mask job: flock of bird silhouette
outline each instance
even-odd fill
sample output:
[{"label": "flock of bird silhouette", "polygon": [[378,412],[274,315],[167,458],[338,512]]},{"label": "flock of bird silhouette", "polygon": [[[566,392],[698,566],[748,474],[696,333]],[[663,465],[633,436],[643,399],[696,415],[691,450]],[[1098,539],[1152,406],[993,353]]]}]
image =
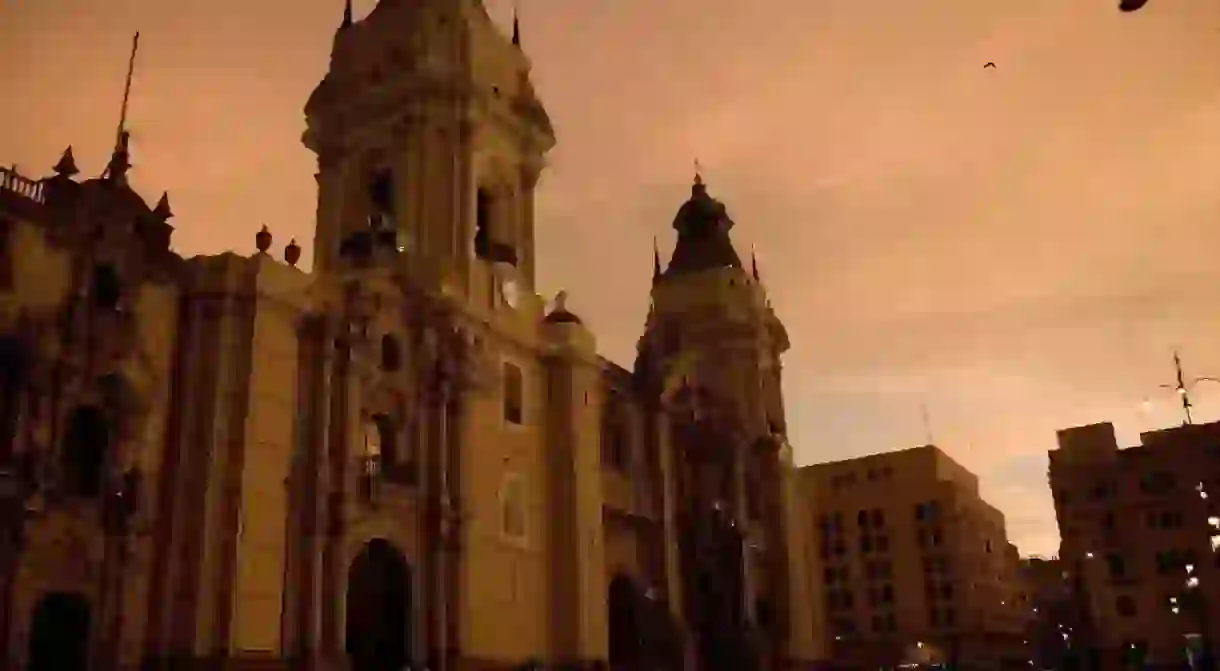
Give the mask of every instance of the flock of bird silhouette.
[{"label": "flock of bird silhouette", "polygon": [[[1119,10],[1123,12],[1134,12],[1144,7],[1148,0],[1119,0]],[[996,68],[996,64],[993,62],[987,62],[983,67],[986,69],[990,68],[992,69]]]}]

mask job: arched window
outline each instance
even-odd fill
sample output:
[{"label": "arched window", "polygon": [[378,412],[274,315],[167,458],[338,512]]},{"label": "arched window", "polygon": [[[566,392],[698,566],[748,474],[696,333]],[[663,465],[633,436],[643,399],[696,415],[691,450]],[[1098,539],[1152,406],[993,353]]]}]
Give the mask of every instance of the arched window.
[{"label": "arched window", "polygon": [[383,369],[388,372],[394,372],[400,370],[401,366],[401,350],[397,339],[391,334],[384,334],[381,340],[381,365]]},{"label": "arched window", "polygon": [[366,440],[367,451],[378,463],[378,471],[385,479],[399,484],[412,485],[416,484],[418,479],[418,468],[406,442],[400,434],[399,428],[391,417],[385,414],[376,414],[371,419],[371,425],[368,429]]},{"label": "arched window", "polygon": [[102,494],[110,440],[110,426],[104,412],[98,406],[82,406],[72,414],[60,453],[60,467],[64,491],[69,496],[84,498],[94,498]]},{"label": "arched window", "polygon": [[118,273],[112,265],[102,264],[95,267],[93,271],[90,291],[95,306],[104,309],[116,309],[121,298],[122,286]]}]

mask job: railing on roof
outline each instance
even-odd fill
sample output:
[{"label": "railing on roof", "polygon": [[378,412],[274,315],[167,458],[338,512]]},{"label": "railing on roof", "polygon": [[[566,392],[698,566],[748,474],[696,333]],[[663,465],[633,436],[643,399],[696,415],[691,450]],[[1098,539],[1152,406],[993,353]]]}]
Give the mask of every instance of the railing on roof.
[{"label": "railing on roof", "polygon": [[22,176],[17,170],[16,165],[11,168],[0,167],[0,191],[8,191],[40,203],[44,202],[43,186],[42,182]]}]

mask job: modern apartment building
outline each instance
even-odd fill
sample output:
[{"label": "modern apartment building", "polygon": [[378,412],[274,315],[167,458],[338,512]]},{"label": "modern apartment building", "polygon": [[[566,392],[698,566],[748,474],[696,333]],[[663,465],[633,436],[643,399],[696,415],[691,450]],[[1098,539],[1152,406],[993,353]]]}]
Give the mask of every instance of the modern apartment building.
[{"label": "modern apartment building", "polygon": [[1119,450],[1112,424],[1105,423],[1060,430],[1057,449],[1050,452],[1049,475],[1061,537],[1060,557],[1065,571],[1077,588],[1082,618],[1079,631],[1072,633],[1082,647],[1099,648],[1107,660],[1139,656],[1152,663],[1181,661],[1185,649],[1216,638],[1217,629],[1208,614],[1216,609],[1220,576],[1211,540],[1220,522],[1216,499],[1220,494],[1220,423],[1193,424],[1141,434],[1139,446]]},{"label": "modern apartment building", "polygon": [[1029,557],[1021,560],[1021,571],[1023,583],[1027,591],[1031,614],[1031,620],[1027,635],[1035,668],[1042,669],[1063,669],[1068,663],[1070,647],[1070,632],[1078,627],[1080,609],[1077,604],[1076,591],[1063,561],[1057,558]]},{"label": "modern apartment building", "polygon": [[815,556],[834,659],[840,662],[877,666],[927,661],[973,660],[992,669],[1012,663],[1029,668],[1024,635],[1029,613],[1018,577],[1020,561],[1015,547],[1007,541],[1003,514],[980,498],[977,477],[934,446],[928,446],[805,467],[801,472],[815,527]]}]

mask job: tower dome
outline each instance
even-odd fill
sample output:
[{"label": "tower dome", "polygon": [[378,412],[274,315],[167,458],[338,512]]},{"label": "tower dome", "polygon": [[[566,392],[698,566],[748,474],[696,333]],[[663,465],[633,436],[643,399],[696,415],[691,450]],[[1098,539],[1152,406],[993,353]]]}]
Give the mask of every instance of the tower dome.
[{"label": "tower dome", "polygon": [[673,222],[673,228],[678,232],[678,239],[670,262],[664,273],[665,277],[692,273],[717,268],[743,268],[742,263],[732,244],[729,233],[734,224],[723,203],[710,196],[701,177],[696,173],[690,197],[679,209]]}]

